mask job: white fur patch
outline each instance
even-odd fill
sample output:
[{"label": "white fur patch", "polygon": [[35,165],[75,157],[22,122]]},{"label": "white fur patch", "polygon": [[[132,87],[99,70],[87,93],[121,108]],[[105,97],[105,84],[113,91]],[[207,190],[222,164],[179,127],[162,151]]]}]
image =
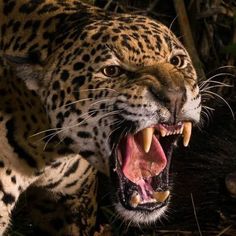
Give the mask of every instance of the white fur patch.
[{"label": "white fur patch", "polygon": [[144,212],[133,210],[127,210],[127,209],[123,207],[121,203],[117,203],[115,206],[116,210],[121,217],[126,221],[131,222],[131,223],[136,225],[143,224],[149,224],[153,223],[159,219],[164,216],[167,209],[167,206],[165,206],[159,209],[155,210],[151,212]]}]

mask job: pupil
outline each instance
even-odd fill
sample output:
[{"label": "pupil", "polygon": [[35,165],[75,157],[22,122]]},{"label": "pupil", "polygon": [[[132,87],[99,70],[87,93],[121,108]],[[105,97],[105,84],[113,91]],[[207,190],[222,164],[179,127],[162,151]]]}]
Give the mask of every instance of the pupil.
[{"label": "pupil", "polygon": [[109,67],[108,70],[108,74],[110,75],[114,74],[115,70],[114,67]]},{"label": "pupil", "polygon": [[179,63],[179,58],[178,57],[174,57],[171,59],[171,63],[174,65],[178,65]]}]

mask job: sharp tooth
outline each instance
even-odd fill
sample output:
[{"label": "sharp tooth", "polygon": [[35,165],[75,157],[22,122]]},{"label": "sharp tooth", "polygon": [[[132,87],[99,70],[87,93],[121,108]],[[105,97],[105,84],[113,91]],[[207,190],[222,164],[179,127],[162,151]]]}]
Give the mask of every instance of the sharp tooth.
[{"label": "sharp tooth", "polygon": [[192,123],[190,122],[184,122],[183,129],[183,144],[186,148],[188,146],[191,136],[192,127]]},{"label": "sharp tooth", "polygon": [[155,200],[156,199],[157,202],[164,202],[168,197],[170,195],[170,191],[168,189],[167,191],[155,192],[154,191],[152,196]]},{"label": "sharp tooth", "polygon": [[143,144],[144,150],[147,154],[149,151],[151,146],[153,134],[154,132],[154,128],[150,127],[152,128],[146,128],[142,131],[143,139]]},{"label": "sharp tooth", "polygon": [[182,125],[181,129],[180,127],[180,132],[178,133],[182,134],[183,132],[184,125]]},{"label": "sharp tooth", "polygon": [[167,133],[167,130],[162,128],[160,128],[160,133],[162,137],[165,137]]},{"label": "sharp tooth", "polygon": [[136,191],[134,191],[131,197],[129,203],[130,203],[130,207],[131,206],[134,208],[136,208],[141,201],[141,197],[139,193]]}]

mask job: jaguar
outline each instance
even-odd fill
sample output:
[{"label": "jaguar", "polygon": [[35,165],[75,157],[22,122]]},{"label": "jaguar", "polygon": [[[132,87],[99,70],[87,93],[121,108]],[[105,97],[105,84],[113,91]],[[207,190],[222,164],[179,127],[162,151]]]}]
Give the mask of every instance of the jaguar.
[{"label": "jaguar", "polygon": [[[68,209],[73,213],[73,217],[67,222],[66,229],[72,235],[91,235],[96,217],[97,205],[96,197],[97,189],[97,172],[101,171],[111,179],[111,189],[114,207],[121,218],[134,224],[146,224],[154,222],[166,213],[171,196],[171,187],[169,183],[169,170],[173,148],[178,145],[188,146],[191,136],[192,127],[200,121],[201,101],[196,72],[187,50],[169,28],[158,22],[145,16],[130,14],[120,14],[110,13],[75,0],[10,0],[0,2],[0,138],[0,235],[6,234],[11,221],[11,213],[20,195],[31,186],[39,186],[53,193],[55,197],[59,195],[68,196],[66,201]],[[67,235],[65,229],[56,228],[54,235]]]}]

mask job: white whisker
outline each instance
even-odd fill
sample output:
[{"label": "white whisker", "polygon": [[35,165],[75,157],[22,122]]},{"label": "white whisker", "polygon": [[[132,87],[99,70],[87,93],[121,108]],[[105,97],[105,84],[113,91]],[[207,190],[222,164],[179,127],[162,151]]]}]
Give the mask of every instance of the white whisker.
[{"label": "white whisker", "polygon": [[200,83],[199,87],[201,87],[205,84],[212,80],[212,79],[216,78],[220,76],[230,76],[235,77],[235,75],[230,73],[228,73],[224,72],[226,73],[220,73],[213,76],[212,76],[206,80],[200,81],[198,82]]},{"label": "white whisker", "polygon": [[205,91],[205,93],[208,93],[212,95],[217,97],[225,103],[229,109],[232,115],[233,119],[235,119],[235,116],[233,111],[231,107],[227,101],[221,96],[216,93],[215,93],[211,91]]},{"label": "white whisker", "polygon": [[203,92],[204,92],[209,90],[213,88],[217,88],[228,87],[234,87],[230,85],[214,85],[212,86],[207,86],[200,91]]},{"label": "white whisker", "polygon": [[69,104],[65,104],[61,106],[60,105],[57,109],[56,107],[56,110],[63,108],[61,107],[66,107],[74,104],[86,101],[93,100],[93,98],[85,98],[83,99],[78,100],[68,103]]},{"label": "white whisker", "polygon": [[94,88],[92,89],[82,89],[78,91],[73,91],[74,93],[79,92],[93,91],[97,91],[106,90],[111,91],[116,93],[120,93],[114,89],[108,88]]},{"label": "white whisker", "polygon": [[52,128],[45,130],[41,131],[29,136],[29,138],[42,134],[48,132],[52,131],[56,131],[61,129],[63,128]]},{"label": "white whisker", "polygon": [[215,109],[205,105],[202,105],[202,108],[204,108],[208,110],[214,111]]}]

